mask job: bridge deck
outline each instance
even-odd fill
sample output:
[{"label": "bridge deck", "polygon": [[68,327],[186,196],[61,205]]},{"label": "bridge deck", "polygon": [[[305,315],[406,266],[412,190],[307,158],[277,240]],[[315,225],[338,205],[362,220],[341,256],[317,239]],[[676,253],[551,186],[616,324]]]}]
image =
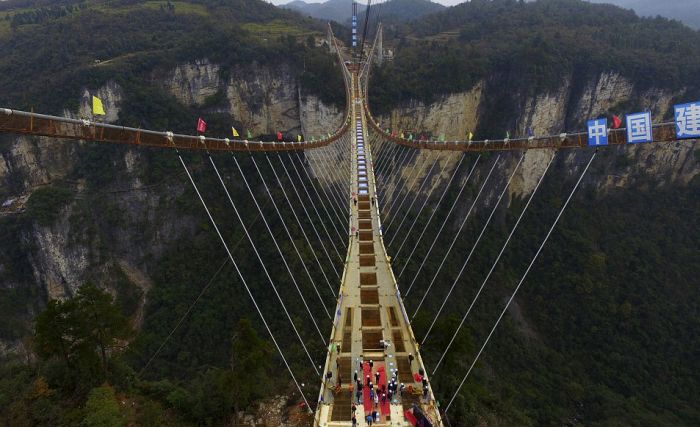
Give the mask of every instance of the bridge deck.
[{"label": "bridge deck", "polygon": [[[375,181],[372,166],[371,146],[364,135],[365,119],[354,76],[353,126],[352,162],[353,192],[357,200],[352,206],[350,242],[331,339],[332,344],[327,357],[324,373],[332,372],[332,378],[324,378],[320,394],[320,404],[315,417],[316,427],[351,426],[353,402],[357,405],[356,415],[358,427],[367,425],[365,417],[375,411],[381,414],[377,426],[412,426],[404,415],[416,402],[436,427],[442,425],[432,391],[428,386],[427,398],[423,399],[423,384],[414,377],[422,367],[422,360],[402,303],[382,238],[379,211],[375,198]],[[380,398],[377,405],[369,401],[368,372],[375,391],[388,383],[396,374],[398,384],[406,384],[404,394],[398,393],[384,403]],[[362,404],[358,403],[357,388],[354,378],[356,372],[363,385]],[[359,364],[372,360],[372,367]],[[409,354],[415,358],[409,362]],[[376,380],[379,373],[379,388]]]}]

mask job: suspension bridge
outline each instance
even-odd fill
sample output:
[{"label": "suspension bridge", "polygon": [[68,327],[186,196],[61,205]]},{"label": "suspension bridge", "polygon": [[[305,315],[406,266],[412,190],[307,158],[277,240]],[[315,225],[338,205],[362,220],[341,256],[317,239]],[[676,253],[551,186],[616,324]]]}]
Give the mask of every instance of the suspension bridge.
[{"label": "suspension bridge", "polygon": [[[596,157],[597,149],[589,156],[535,253],[460,382],[440,406],[436,400],[431,379],[439,370],[532,202],[559,149],[587,148],[589,139],[585,132],[536,137],[473,141],[411,140],[387,133],[372,116],[368,103],[368,82],[379,34],[373,45],[354,59],[332,39],[345,82],[347,114],[341,126],[316,141],[271,142],[177,134],[0,108],[0,132],[109,143],[127,144],[175,150],[185,173],[306,407],[314,412],[314,425],[326,427],[350,426],[354,417],[361,427],[373,423],[380,426],[446,426],[451,407]],[[230,245],[201,194],[181,151],[196,150],[205,153],[246,236],[286,319],[321,382],[317,400],[312,406],[278,339],[280,332],[273,330],[249,286]],[[460,303],[461,321],[434,367],[425,366],[419,347],[430,335],[464,274],[481,240],[518,171],[522,169],[525,152],[532,149],[553,151],[485,278],[467,306]],[[217,166],[215,157],[229,151],[269,234],[318,337],[327,349],[324,368],[318,367],[271,275]],[[504,165],[503,150],[518,153],[517,162],[498,192],[489,214],[424,336],[416,337],[410,324],[428,298],[447,260],[497,167]],[[475,170],[479,164],[485,164],[489,174],[482,178],[472,202],[446,246],[438,244],[450,221]],[[238,162],[237,153],[260,153],[251,159],[266,194],[256,194]],[[418,217],[438,188],[430,181],[435,172],[448,177],[445,187],[435,195],[438,199],[425,224],[418,225]],[[336,297],[335,309],[330,311],[308,266],[318,267],[330,292]],[[675,123],[653,124],[654,142],[677,141]],[[283,230],[273,230],[257,199],[269,198]],[[281,212],[286,208],[291,209],[293,221],[303,235],[299,248]],[[428,259],[442,260],[431,280],[422,279],[421,273]],[[624,128],[609,131],[609,145],[626,145]],[[430,242],[428,252],[417,255],[418,244],[407,245],[408,236],[418,236],[416,242]],[[421,149],[428,153],[420,167],[405,168]],[[267,155],[273,152],[286,152],[297,161],[285,162]],[[274,182],[267,182],[257,161],[261,161],[273,172]],[[411,313],[404,305],[404,296],[413,296],[418,303]],[[411,277],[403,276],[410,262],[418,263],[418,272]],[[392,246],[394,259],[402,255],[403,267],[395,269],[388,250]],[[299,282],[308,280],[315,293],[305,296]],[[288,261],[297,257],[305,271],[293,271]],[[285,253],[279,244],[284,240],[291,242],[294,254]],[[269,189],[278,185],[283,196],[280,201]],[[434,237],[427,234],[430,225],[439,225]],[[470,165],[466,152],[478,153]],[[448,210],[446,215],[439,219],[438,207]],[[283,179],[300,185],[282,186]],[[311,260],[301,254],[310,247]],[[311,227],[304,226],[300,218],[307,218]],[[322,328],[331,326],[330,339]],[[450,190],[457,194],[448,204]],[[488,160],[481,153],[495,152]],[[450,162],[439,156],[446,151]],[[421,202],[419,194],[428,194]],[[302,155],[309,161],[306,168]]]}]

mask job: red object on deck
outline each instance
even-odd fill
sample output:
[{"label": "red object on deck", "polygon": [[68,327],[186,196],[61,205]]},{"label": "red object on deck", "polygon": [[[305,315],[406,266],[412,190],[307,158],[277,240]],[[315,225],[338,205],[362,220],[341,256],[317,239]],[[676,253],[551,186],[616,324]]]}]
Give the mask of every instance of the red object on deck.
[{"label": "red object on deck", "polygon": [[[387,382],[387,378],[384,365],[378,368],[378,370],[380,377],[378,388],[381,389],[383,384],[385,387],[385,391],[388,387]],[[390,406],[390,401],[387,394],[387,398],[383,403],[380,395],[380,410],[382,415],[389,415],[391,411]]]},{"label": "red object on deck", "polygon": [[423,377],[423,376],[418,373],[414,373],[414,380],[419,383],[422,383]]},{"label": "red object on deck", "polygon": [[[371,412],[373,409],[373,400],[370,399],[370,393],[369,388],[367,384],[367,375],[370,375],[370,379],[372,374],[369,364],[365,361],[363,364],[363,377],[362,379],[364,388],[363,389],[363,404],[365,412]],[[377,391],[377,387],[375,384],[375,394]]]},{"label": "red object on deck", "polygon": [[412,426],[416,426],[417,422],[418,422],[417,418],[413,415],[412,410],[408,409],[410,410],[406,410],[404,414],[407,420]]}]

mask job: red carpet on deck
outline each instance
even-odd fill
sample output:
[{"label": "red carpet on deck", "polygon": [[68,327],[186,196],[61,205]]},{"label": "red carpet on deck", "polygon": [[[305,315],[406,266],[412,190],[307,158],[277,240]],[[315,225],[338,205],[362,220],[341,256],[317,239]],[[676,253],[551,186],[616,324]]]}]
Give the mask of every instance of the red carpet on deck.
[{"label": "red carpet on deck", "polygon": [[410,409],[405,411],[405,416],[409,423],[413,426],[415,426],[417,422],[417,418],[413,415],[412,411]]},{"label": "red carpet on deck", "polygon": [[[367,375],[370,375],[370,379],[371,377],[373,381],[371,369],[368,363],[364,362],[363,365],[363,379],[362,377],[363,385],[363,404],[365,413],[372,411],[373,407],[373,402],[370,398],[370,393],[369,388],[367,385]],[[375,393],[376,391],[376,384],[375,386]]]},{"label": "red carpet on deck", "polygon": [[[390,401],[388,398],[388,389],[387,391],[387,399],[383,403],[380,397],[380,409],[382,415],[390,415]],[[379,388],[383,385],[387,385],[387,389],[388,388],[386,372],[385,371],[385,367],[378,367],[378,371],[380,375]]]}]

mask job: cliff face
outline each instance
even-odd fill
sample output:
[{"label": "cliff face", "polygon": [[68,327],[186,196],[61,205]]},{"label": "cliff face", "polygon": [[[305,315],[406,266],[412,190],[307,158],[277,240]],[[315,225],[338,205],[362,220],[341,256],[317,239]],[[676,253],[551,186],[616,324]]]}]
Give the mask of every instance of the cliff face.
[{"label": "cliff face", "polygon": [[[218,95],[224,97],[223,102],[217,102],[212,109],[216,112],[230,115],[233,123],[239,123],[254,134],[273,134],[279,131],[292,134],[301,133],[312,135],[322,134],[339,126],[343,118],[344,110],[322,104],[315,96],[301,97],[299,87],[290,69],[285,64],[272,68],[251,64],[238,66],[224,73],[219,65],[211,63],[206,59],[197,62],[180,65],[162,77],[162,86],[183,104],[202,106]],[[222,78],[225,73],[228,77]]]},{"label": "cliff face", "polygon": [[[116,294],[118,281],[125,281],[144,293],[133,314],[135,322],[140,322],[146,293],[150,285],[150,273],[160,256],[180,239],[192,236],[199,219],[177,209],[177,200],[189,186],[180,170],[167,170],[165,176],[153,182],[145,178],[157,157],[171,154],[120,146],[100,145],[38,137],[3,135],[0,152],[0,202],[15,198],[11,208],[0,210],[0,222],[14,225],[16,241],[5,239],[0,244],[0,292],[18,288],[33,289],[34,298],[20,302],[27,306],[18,314],[25,322],[31,320],[47,299],[65,298],[74,294],[80,285],[90,280],[106,287]],[[203,60],[194,63],[182,64],[163,75],[152,74],[153,80],[184,105],[205,105],[212,96],[224,95],[211,110],[230,115],[233,122],[243,123],[253,134],[300,131],[321,134],[334,129],[343,121],[343,111],[324,104],[313,96],[299,97],[300,89],[288,69],[283,67],[268,68],[250,64],[230,70],[226,78],[218,65]],[[24,204],[35,190],[48,186],[68,187],[73,195],[71,201],[59,211],[54,221],[42,225],[27,217]],[[94,93],[102,99],[106,112],[105,122],[118,122],[125,91],[115,81],[107,81]],[[71,117],[89,117],[91,109],[91,93],[85,88],[80,94],[79,111],[65,111],[64,115]],[[22,343],[17,337],[0,337],[0,353],[21,351]],[[26,263],[31,273],[19,276],[4,273],[17,269],[11,264],[15,262]],[[24,260],[13,260],[9,255],[19,244]],[[108,165],[107,170],[95,170],[94,161]]]},{"label": "cliff face", "polygon": [[[586,119],[614,113],[621,114],[628,111],[650,110],[655,122],[667,121],[675,98],[683,96],[683,92],[675,93],[656,88],[638,90],[633,82],[616,73],[604,72],[592,78],[575,82],[573,77],[565,78],[558,90],[526,97],[516,89],[499,87],[495,82],[480,82],[467,92],[448,95],[429,105],[412,101],[393,110],[390,115],[377,117],[382,126],[421,132],[430,132],[434,135],[444,134],[447,140],[464,140],[469,131],[482,128],[481,118],[500,114],[490,110],[489,100],[501,95],[502,91],[511,91],[515,112],[513,116],[502,115],[501,122],[513,124],[512,136],[527,135],[527,129],[532,128],[536,135],[548,135],[584,129]],[[694,144],[690,142],[644,145],[615,149],[615,155],[606,158],[604,170],[609,174],[596,184],[599,191],[632,185],[643,177],[653,177],[657,185],[686,184],[700,172],[700,166],[694,154]],[[533,150],[526,153],[521,168],[516,174],[509,191],[511,197],[522,197],[531,193],[553,152],[548,150]],[[419,153],[409,167],[421,177],[426,174],[432,163],[424,160],[430,153]],[[565,153],[565,174],[573,173],[582,152]],[[488,138],[488,129],[483,129],[483,136]],[[504,135],[492,135],[500,139]]]}]

